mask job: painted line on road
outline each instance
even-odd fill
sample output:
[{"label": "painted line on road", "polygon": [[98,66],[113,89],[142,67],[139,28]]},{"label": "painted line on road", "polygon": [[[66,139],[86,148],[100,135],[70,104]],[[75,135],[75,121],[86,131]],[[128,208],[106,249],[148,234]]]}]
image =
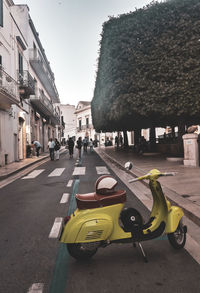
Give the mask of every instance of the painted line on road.
[{"label": "painted line on road", "polygon": [[49,238],[58,238],[59,236],[62,224],[63,218],[57,217],[59,218],[56,218],[53,225],[49,235]]},{"label": "painted line on road", "polygon": [[65,169],[66,168],[57,168],[53,170],[48,176],[49,177],[60,176],[63,172]]},{"label": "painted line on road", "polygon": [[71,187],[73,183],[73,180],[69,180],[67,185],[65,186],[70,187]]},{"label": "painted line on road", "polygon": [[110,174],[110,173],[107,168],[106,166],[96,166],[96,170],[98,175]]},{"label": "painted line on road", "polygon": [[61,204],[69,202],[68,201],[69,197],[69,193],[64,193],[62,197],[60,202]]},{"label": "painted line on road", "polygon": [[[56,263],[50,287],[50,292],[48,293],[65,293],[66,291],[67,274],[68,270],[69,260],[69,256],[68,252],[66,248],[66,244],[64,243],[60,243],[60,244],[57,256]],[[74,184],[69,207],[67,214],[67,215],[71,215],[76,208],[76,204],[75,195],[78,191],[78,189],[80,181],[81,180],[77,179]]]},{"label": "painted line on road", "polygon": [[32,284],[32,285],[29,289],[27,293],[42,293],[43,292],[44,284],[42,283],[36,283]]},{"label": "painted line on road", "polygon": [[45,169],[37,169],[39,170],[35,170],[30,173],[26,176],[21,179],[32,179],[36,177],[42,173]]},{"label": "painted line on road", "polygon": [[72,173],[73,176],[78,175],[85,175],[86,169],[86,167],[75,167],[73,174]]}]

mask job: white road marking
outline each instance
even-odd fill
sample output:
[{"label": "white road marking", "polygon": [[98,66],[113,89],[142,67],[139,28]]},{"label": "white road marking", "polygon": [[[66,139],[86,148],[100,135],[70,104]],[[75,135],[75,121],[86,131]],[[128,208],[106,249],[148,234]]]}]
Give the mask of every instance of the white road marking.
[{"label": "white road marking", "polygon": [[73,180],[69,180],[67,185],[65,186],[70,187],[71,187],[73,183]]},{"label": "white road marking", "polygon": [[97,166],[96,169],[98,175],[110,174],[110,173],[107,168],[108,167],[102,166]]},{"label": "white road marking", "polygon": [[44,171],[46,169],[37,169],[39,170],[35,170],[30,173],[26,176],[21,179],[32,179],[36,177]]},{"label": "white road marking", "polygon": [[64,193],[61,199],[60,203],[62,204],[63,203],[67,203],[69,198],[69,193]]},{"label": "white road marking", "polygon": [[29,289],[27,293],[42,293],[43,292],[44,284],[40,283],[36,283],[32,285]]},{"label": "white road marking", "polygon": [[49,235],[49,238],[58,238],[58,236],[59,236],[62,224],[63,218],[57,217],[59,218],[55,218],[55,220]]},{"label": "white road marking", "polygon": [[86,167],[75,167],[74,171],[72,175],[85,175]]},{"label": "white road marking", "polygon": [[49,177],[60,176],[63,172],[65,169],[66,168],[57,168],[53,170],[48,176]]}]

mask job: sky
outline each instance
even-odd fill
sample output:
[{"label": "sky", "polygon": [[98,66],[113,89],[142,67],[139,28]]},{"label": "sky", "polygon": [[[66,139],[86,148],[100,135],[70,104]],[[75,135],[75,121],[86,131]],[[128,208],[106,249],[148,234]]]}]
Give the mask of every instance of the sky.
[{"label": "sky", "polygon": [[93,97],[98,61],[100,47],[99,42],[101,38],[102,26],[105,21],[108,21],[108,16],[115,16],[133,11],[137,8],[140,8],[150,3],[152,0],[14,0],[14,4],[27,4],[30,10],[29,12],[35,26],[49,62],[52,70],[55,76],[55,83],[59,94],[60,100],[62,104],[69,104],[77,106],[79,101],[91,101]]}]

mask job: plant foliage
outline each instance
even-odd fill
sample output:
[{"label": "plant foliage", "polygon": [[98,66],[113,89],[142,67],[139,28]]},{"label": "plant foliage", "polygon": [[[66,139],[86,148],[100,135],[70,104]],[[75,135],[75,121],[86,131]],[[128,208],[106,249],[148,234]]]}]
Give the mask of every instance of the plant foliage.
[{"label": "plant foliage", "polygon": [[172,0],[163,3],[153,2],[147,6],[130,13],[111,18],[103,24],[102,38],[100,44],[100,51],[96,81],[92,106],[93,123],[96,129],[108,131],[119,130],[131,130],[157,126],[176,125],[181,121],[185,123],[200,123],[200,99],[199,95],[200,85],[200,0]]}]

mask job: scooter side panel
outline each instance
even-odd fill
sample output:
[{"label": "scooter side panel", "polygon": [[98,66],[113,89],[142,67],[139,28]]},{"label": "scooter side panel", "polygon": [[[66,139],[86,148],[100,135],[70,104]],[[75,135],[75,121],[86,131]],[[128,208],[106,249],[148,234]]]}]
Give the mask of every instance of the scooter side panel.
[{"label": "scooter side panel", "polygon": [[175,232],[177,228],[180,221],[184,214],[182,209],[181,208],[176,206],[172,206],[168,214],[168,217],[166,225],[165,232],[166,234]]},{"label": "scooter side panel", "polygon": [[97,241],[101,241],[107,239],[108,237],[111,233],[113,229],[113,225],[112,220],[108,218],[107,219],[103,218],[105,219],[97,219],[88,221],[84,223],[83,224],[78,234],[75,242],[78,243],[85,243]]}]

